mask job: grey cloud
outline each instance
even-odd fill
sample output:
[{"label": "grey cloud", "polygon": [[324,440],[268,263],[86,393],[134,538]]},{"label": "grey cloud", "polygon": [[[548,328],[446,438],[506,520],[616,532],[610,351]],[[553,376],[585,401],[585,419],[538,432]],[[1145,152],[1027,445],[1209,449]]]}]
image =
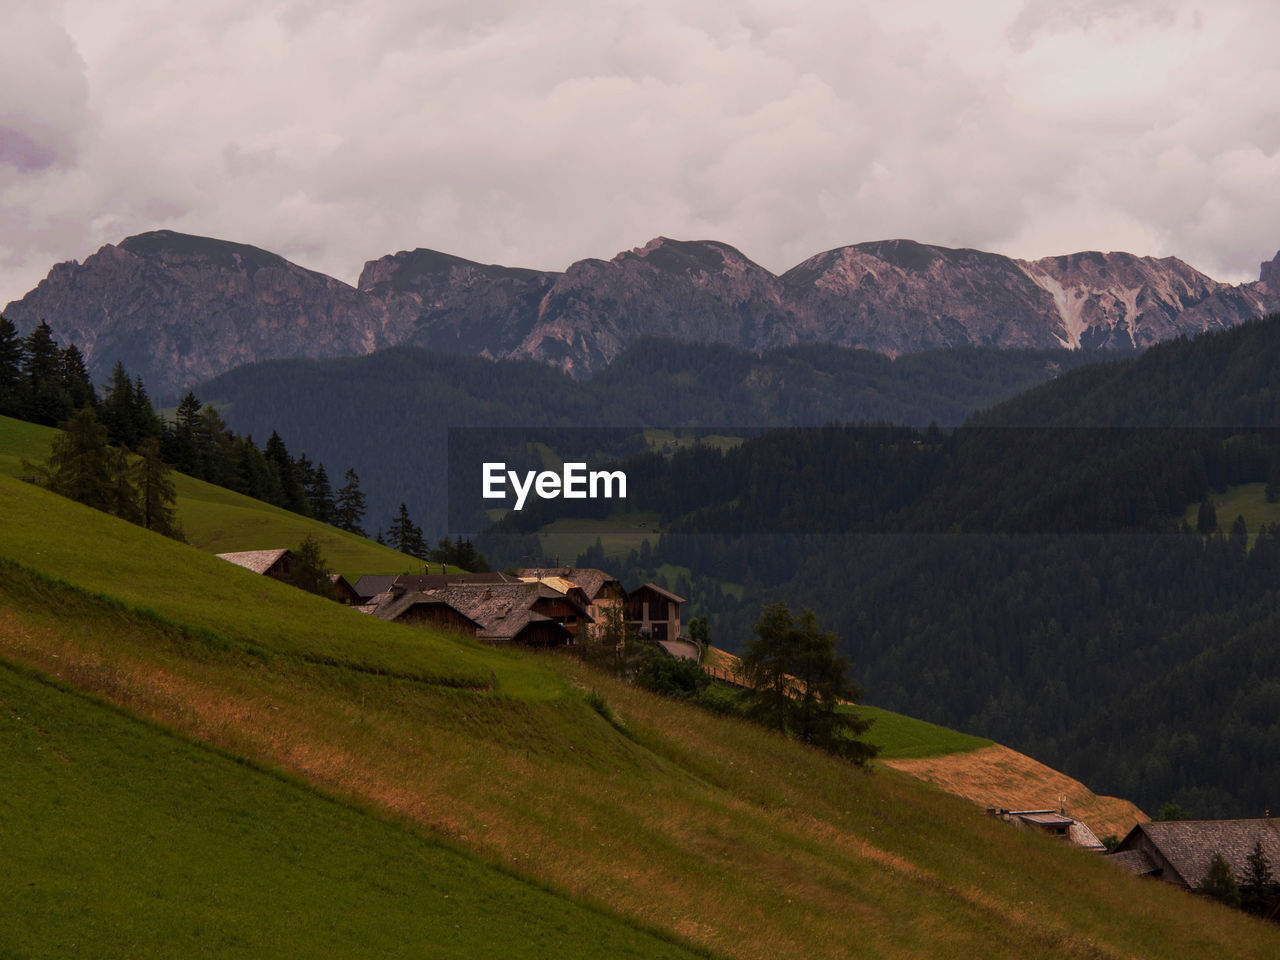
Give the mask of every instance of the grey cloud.
[{"label": "grey cloud", "polygon": [[658,235],[725,240],[774,271],[841,244],[898,236],[1032,257],[1090,247],[1179,256],[1222,279],[1256,276],[1257,262],[1280,245],[1280,197],[1274,190],[1280,121],[1267,100],[1278,79],[1266,41],[1280,25],[1268,8],[1220,5],[1197,21],[1192,7],[1165,3],[855,4],[833,2],[715,4],[546,2],[319,4],[266,0],[177,7],[159,1],[113,7],[75,0],[54,13],[27,13],[48,47],[38,119],[0,98],[0,121],[31,141],[1,148],[21,162],[0,166],[0,294],[20,296],[54,263],[141,230],[166,227],[255,243],[352,282],[366,258],[425,245],[484,261],[557,269],[582,256],[608,256]]}]

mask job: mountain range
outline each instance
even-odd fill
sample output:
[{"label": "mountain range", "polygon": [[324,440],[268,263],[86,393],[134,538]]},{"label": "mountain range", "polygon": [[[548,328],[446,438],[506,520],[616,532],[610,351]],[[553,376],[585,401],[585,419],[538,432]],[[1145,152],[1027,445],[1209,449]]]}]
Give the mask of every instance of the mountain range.
[{"label": "mountain range", "polygon": [[106,245],[83,261],[57,263],[36,288],[4,309],[22,331],[46,319],[61,342],[78,344],[95,379],[102,379],[118,359],[160,396],[172,395],[243,363],[276,358],[353,356],[399,345],[497,358],[528,358],[551,364],[579,378],[598,372],[635,340],[649,336],[727,344],[755,352],[805,342],[857,347],[892,355],[959,346],[1131,350],[1184,334],[1226,328],[1280,308],[1280,254],[1262,265],[1258,281],[1234,285],[1217,282],[1178,259],[1092,251],[1028,261],[970,249],[953,249],[901,239],[857,244],[819,253],[777,276],[723,242],[657,239],[607,260],[584,259],[559,272],[486,265],[431,250],[404,251],[367,262],[355,287],[250,245],[159,230]]}]

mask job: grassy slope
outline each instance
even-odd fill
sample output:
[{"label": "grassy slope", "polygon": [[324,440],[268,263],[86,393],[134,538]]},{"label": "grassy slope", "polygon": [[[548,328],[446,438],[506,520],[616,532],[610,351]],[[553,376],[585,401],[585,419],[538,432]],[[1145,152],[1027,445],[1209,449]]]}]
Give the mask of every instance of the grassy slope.
[{"label": "grassy slope", "polygon": [[[465,640],[426,646],[419,635],[226,563],[219,559],[7,477],[0,477],[0,516],[6,517],[0,552],[50,578],[41,585],[52,594],[68,586],[107,598],[180,631],[184,636],[218,646],[230,646],[265,659],[279,655],[341,664],[377,673],[393,673],[437,683],[476,688],[494,685],[500,691],[540,697],[555,697],[562,685],[513,657]],[[87,549],[88,544],[110,545],[100,550]]]},{"label": "grassy slope", "polygon": [[[180,474],[175,476],[178,515],[189,544],[210,553],[297,546],[308,534],[317,538],[331,569],[344,573],[353,581],[356,576],[367,573],[420,572],[421,562],[377,543],[206,482]],[[47,458],[54,429],[0,417],[0,474],[22,476],[21,461],[42,462]]]},{"label": "grassy slope", "polygon": [[[192,551],[22,484],[0,479],[0,556],[10,557],[0,578],[0,656],[30,665],[223,750],[298,776],[396,823],[410,835],[440,837],[526,877],[719,951],[745,957],[805,957],[858,951],[872,956],[1109,957],[1275,956],[1277,931],[1159,884],[1138,882],[1098,859],[988,819],[970,805],[888,769],[866,774],[741,722],[717,718],[612,682],[560,658],[518,657],[380,623],[248,576]],[[592,711],[574,687],[594,687],[608,700],[610,719]],[[343,667],[343,662],[378,664],[443,684]],[[498,692],[462,685],[488,670]]]},{"label": "grassy slope", "polygon": [[32,674],[0,665],[0,769],[8,783],[3,793],[5,870],[0,873],[0,955],[31,957],[99,956],[384,957],[411,953],[415,957],[479,956],[501,941],[510,957],[688,956],[687,951],[605,915],[589,910],[292,782],[201,747]]},{"label": "grassy slope", "polygon": [[1006,747],[995,744],[969,752],[885,760],[889,765],[972,801],[982,807],[1020,810],[1064,808],[1067,813],[1085,822],[1099,838],[1112,834],[1122,838],[1136,823],[1150,819],[1130,801],[1095,794],[1078,781]]},{"label": "grassy slope", "polygon": [[880,758],[887,759],[927,758],[969,752],[991,746],[994,741],[952,730],[921,720],[868,705],[858,705],[857,712],[864,718],[874,722],[865,739],[880,747]]}]

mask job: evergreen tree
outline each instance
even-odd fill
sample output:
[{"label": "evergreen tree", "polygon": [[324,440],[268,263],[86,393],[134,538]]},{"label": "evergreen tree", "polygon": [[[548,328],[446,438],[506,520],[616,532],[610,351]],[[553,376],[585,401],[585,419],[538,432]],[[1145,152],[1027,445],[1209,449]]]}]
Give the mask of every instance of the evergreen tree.
[{"label": "evergreen tree", "polygon": [[[360,490],[358,474],[353,467],[347,470],[344,476],[344,486],[338,491],[335,507],[335,522],[338,527],[361,536],[366,535],[361,525],[366,509],[365,494]],[[378,542],[383,542],[380,538]]]},{"label": "evergreen tree", "polygon": [[110,443],[133,447],[139,440],[135,418],[136,407],[133,382],[127,373],[122,362],[117,360],[105,388],[101,411],[103,424],[107,427]]},{"label": "evergreen tree", "polygon": [[149,438],[157,438],[161,436],[163,423],[153,407],[149,394],[140,376],[135,376],[133,386],[133,394],[134,404],[132,412],[132,418],[135,432],[140,442]]},{"label": "evergreen tree", "polygon": [[1197,887],[1197,891],[1238,909],[1241,904],[1240,889],[1222,853],[1214,853],[1210,859],[1207,874]]},{"label": "evergreen tree", "polygon": [[48,426],[56,425],[70,416],[73,407],[62,385],[62,355],[48,325],[43,319],[25,339],[23,344],[22,381],[22,407],[24,419]]},{"label": "evergreen tree", "polygon": [[836,654],[837,639],[833,633],[819,631],[813,611],[805,610],[795,618],[785,603],[779,602],[765,607],[756,623],[754,640],[749,642],[742,657],[743,670],[751,685],[742,698],[746,714],[759,722],[865,765],[875,754],[877,749],[855,738],[871,726],[847,708],[861,696],[861,690],[848,679],[849,662]]},{"label": "evergreen tree", "polygon": [[159,441],[154,437],[144,440],[139,447],[136,460],[132,466],[132,482],[137,492],[140,517],[138,522],[146,528],[177,539],[183,539],[174,510],[176,495],[170,468],[161,460]]},{"label": "evergreen tree", "polygon": [[107,511],[120,518],[139,525],[143,524],[143,512],[139,502],[139,492],[133,482],[134,474],[128,451],[122,446],[109,447],[108,461],[111,480],[108,487],[108,502]]},{"label": "evergreen tree", "polygon": [[291,584],[312,593],[332,599],[334,596],[327,568],[327,563],[322,553],[319,540],[314,535],[307,535],[293,553],[293,564],[288,580]]},{"label": "evergreen tree", "polygon": [[178,405],[172,430],[166,432],[163,452],[166,460],[174,465],[179,471],[192,476],[200,476],[200,451],[197,439],[202,404],[192,391],[188,391]]},{"label": "evergreen tree", "polygon": [[[234,483],[236,474],[234,459],[235,446],[233,437],[216,408],[211,405],[205,405],[200,412],[194,437],[198,455],[197,473],[200,478],[220,486],[229,487]],[[269,501],[283,506],[279,499]]]},{"label": "evergreen tree", "polygon": [[453,565],[470,572],[489,572],[492,568],[484,555],[477,550],[471,540],[458,535],[452,542],[446,536],[439,540],[436,547],[430,550],[426,557],[428,561],[449,565]]},{"label": "evergreen tree", "polygon": [[1243,557],[1248,547],[1248,534],[1247,525],[1242,515],[1237,515],[1229,531],[1228,541],[1233,551],[1235,551],[1238,557]]},{"label": "evergreen tree", "polygon": [[199,422],[202,404],[190,389],[177,406],[175,424],[178,430],[184,431],[193,436],[196,432]]},{"label": "evergreen tree", "polygon": [[62,385],[73,407],[78,408],[88,405],[94,407],[97,403],[97,398],[88,373],[82,354],[74,344],[70,344],[61,353],[61,363]]},{"label": "evergreen tree", "polygon": [[278,477],[282,496],[281,506],[294,512],[311,515],[298,465],[291,457],[284,442],[274,429],[264,448],[263,452],[269,467],[273,467]]},{"label": "evergreen tree", "polygon": [[1250,912],[1263,916],[1269,915],[1280,900],[1280,890],[1275,881],[1270,860],[1266,855],[1261,845],[1260,841],[1256,841],[1253,849],[1246,859],[1246,873],[1241,882],[1241,896],[1242,906]]},{"label": "evergreen tree", "polygon": [[311,472],[311,477],[307,489],[308,500],[314,517],[324,523],[334,523],[336,507],[332,490],[323,464],[318,464]]},{"label": "evergreen tree", "polygon": [[1216,510],[1210,498],[1206,496],[1200,504],[1197,517],[1197,532],[1203,535],[1212,534],[1217,528]]},{"label": "evergreen tree", "polygon": [[49,458],[45,467],[39,469],[43,483],[54,492],[99,510],[110,511],[114,503],[115,479],[113,475],[113,452],[107,441],[107,430],[98,420],[91,406],[79,409],[71,420],[63,423],[61,431],[52,439]]},{"label": "evergreen tree", "polygon": [[0,415],[14,417],[21,415],[23,344],[15,325],[5,317],[0,316]]},{"label": "evergreen tree", "polygon": [[271,503],[271,477],[267,462],[254,443],[251,436],[240,436],[235,439],[234,459],[236,466],[237,483],[236,488],[245,495]]},{"label": "evergreen tree", "polygon": [[425,559],[427,552],[421,529],[413,523],[408,513],[406,505],[402,501],[398,512],[387,532],[387,538],[390,545],[400,552],[419,558]]}]

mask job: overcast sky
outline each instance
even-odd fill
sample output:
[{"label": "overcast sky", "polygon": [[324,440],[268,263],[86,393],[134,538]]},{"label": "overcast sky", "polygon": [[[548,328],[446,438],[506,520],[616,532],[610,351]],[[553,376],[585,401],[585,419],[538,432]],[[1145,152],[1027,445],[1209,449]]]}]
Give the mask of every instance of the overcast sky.
[{"label": "overcast sky", "polygon": [[1257,279],[1258,263],[1280,249],[1279,6],[1264,2],[1203,4],[1134,0],[698,2],[694,0],[393,0],[376,4],[275,0],[6,1],[7,26],[0,38],[0,305],[27,292],[58,260],[83,259],[103,244],[161,227],[255,244],[353,283],[365,261],[401,249],[429,247],[486,262],[557,270],[587,255],[606,258],[658,236],[724,240],[776,273],[832,246],[897,237],[1032,257],[1090,249],[1179,256],[1219,280]]}]

